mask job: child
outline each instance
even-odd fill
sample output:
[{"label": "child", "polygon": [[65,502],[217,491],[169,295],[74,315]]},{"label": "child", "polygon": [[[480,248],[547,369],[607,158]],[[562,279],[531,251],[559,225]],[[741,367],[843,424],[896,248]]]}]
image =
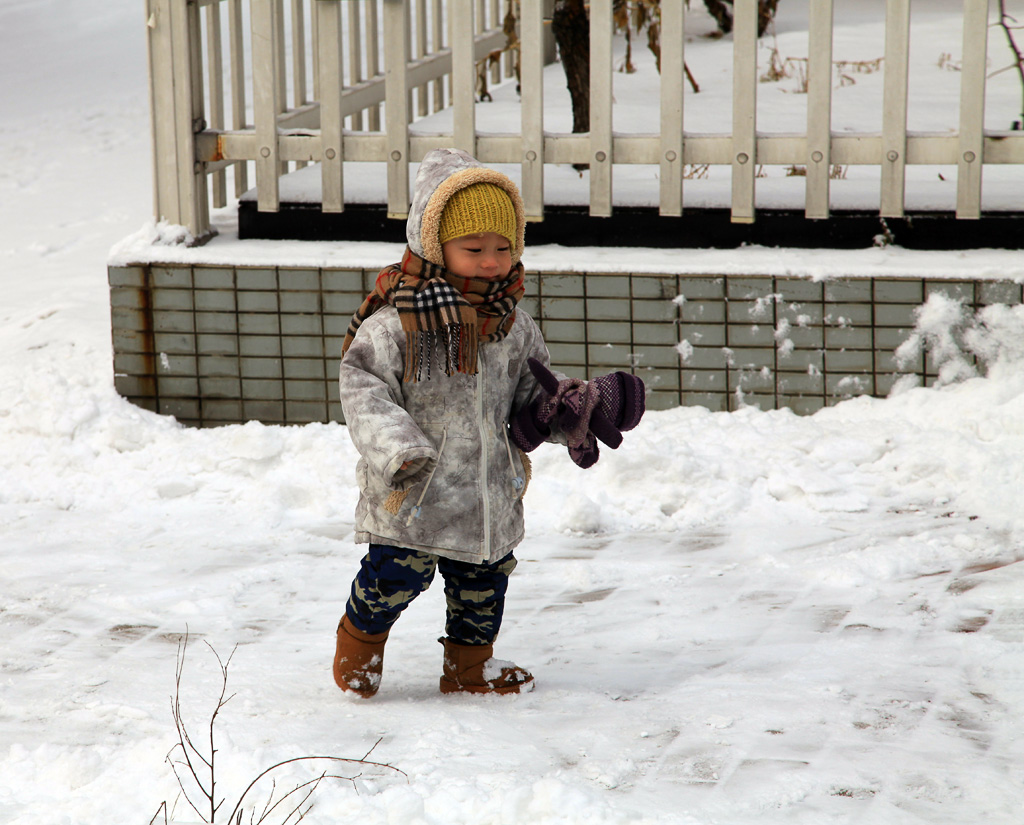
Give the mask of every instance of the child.
[{"label": "child", "polygon": [[588,466],[598,459],[596,437],[617,448],[622,431],[635,426],[644,410],[643,384],[633,376],[621,372],[586,382],[555,376],[548,369],[549,355],[537,324],[517,304],[523,296],[524,209],[515,183],[461,151],[444,149],[429,152],[420,165],[407,226],[408,246],[400,263],[381,271],[375,288],[354,316],[345,340],[340,375],[340,396],[347,425],[360,457],[356,470],[360,493],[356,514],[356,542],[369,544],[337,631],[334,677],[338,687],[366,698],[376,693],[381,678],[384,647],[393,623],[440,569],[448,602],[440,691],[506,694],[533,689],[533,676],[521,667],[491,658],[501,623],[508,578],[517,564],[512,551],[523,537],[523,496],[530,465],[525,453],[548,439],[566,443],[579,466]]}]

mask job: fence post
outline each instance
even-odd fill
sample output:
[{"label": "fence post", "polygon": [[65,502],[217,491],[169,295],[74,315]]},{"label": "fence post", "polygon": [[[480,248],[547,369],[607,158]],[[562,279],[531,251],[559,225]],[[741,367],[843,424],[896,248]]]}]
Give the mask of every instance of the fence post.
[{"label": "fence post", "polygon": [[453,137],[455,147],[464,151],[475,157],[476,152],[475,99],[476,76],[474,31],[474,1],[464,0],[458,12],[453,14],[449,8],[450,41],[452,61],[452,73]]},{"label": "fence post", "polygon": [[541,0],[521,0],[520,37],[521,92],[522,170],[522,193],[527,219],[537,221],[542,220],[544,209],[544,189],[543,70],[543,20]]},{"label": "fence post", "polygon": [[312,61],[312,100],[320,101],[320,79],[319,32],[320,28],[319,21],[319,6],[317,0],[312,0],[310,8],[310,46]]},{"label": "fence post", "polygon": [[341,7],[341,0],[318,0],[319,48],[319,72],[321,131],[321,208],[324,213],[338,213],[344,210],[343,191],[343,121],[341,99],[343,88],[343,69]]},{"label": "fence post", "polygon": [[612,45],[613,21],[611,0],[592,0],[590,7],[590,131],[589,135],[590,215],[605,217],[612,215],[613,118],[612,113]]},{"label": "fence post", "polygon": [[830,212],[831,127],[832,81],[833,0],[816,0],[810,4],[808,59],[807,141],[805,217],[809,219],[828,219]]},{"label": "fence post", "polygon": [[[206,6],[207,37],[208,41],[207,58],[207,73],[210,103],[209,108],[210,121],[208,125],[211,129],[219,131],[223,129],[225,124],[221,16],[220,4]],[[221,208],[227,205],[226,172],[222,169],[212,174],[212,197],[214,207]]]},{"label": "fence post", "polygon": [[258,148],[255,163],[257,194],[258,211],[279,212],[279,149],[277,117],[282,108],[278,41],[281,35],[278,29],[278,18],[275,0],[252,0],[251,9],[252,45],[254,72],[254,122]]},{"label": "fence post", "polygon": [[[285,19],[284,0],[273,0],[275,47],[277,51],[275,64],[276,72],[278,115],[288,110],[287,97],[287,69],[286,56]],[[287,162],[281,162],[279,169],[279,175],[287,174],[288,168]]]},{"label": "fence post", "polygon": [[[366,13],[365,22],[365,49],[367,70],[366,74],[367,78],[374,78],[380,74],[380,57],[378,43],[378,26],[377,3],[372,1],[365,8]],[[380,107],[378,103],[369,108],[367,120],[367,130],[377,132],[380,128]]]},{"label": "fence post", "polygon": [[734,0],[733,105],[732,166],[732,204],[731,221],[737,223],[750,223],[754,222],[755,178],[757,161],[756,146],[756,98],[757,78],[756,65],[758,0]]},{"label": "fence post", "polygon": [[293,106],[297,108],[309,102],[306,69],[306,54],[304,0],[292,0],[291,8],[292,62]]},{"label": "fence post", "polygon": [[660,175],[660,215],[677,216],[682,214],[682,197],[684,157],[683,134],[684,100],[684,16],[683,3],[671,2],[661,7],[661,43],[660,112],[661,130]]},{"label": "fence post", "polygon": [[[242,130],[246,128],[246,101],[244,47],[242,6],[241,0],[229,0],[228,8],[232,101],[232,125],[235,130]],[[234,168],[235,194],[238,198],[248,190],[248,173],[247,160],[238,161]]]},{"label": "fence post", "polygon": [[199,6],[179,0],[150,0],[147,8],[148,44],[150,71],[151,116],[154,160],[154,216],[187,228],[194,238],[200,239],[210,235],[208,197],[205,165],[196,159],[195,134],[203,129],[203,101],[199,15]]},{"label": "fence post", "polygon": [[384,0],[383,18],[384,30],[385,95],[385,123],[387,154],[387,178],[388,218],[401,219],[408,217],[409,195],[408,171],[409,167],[408,64],[407,44],[408,12],[405,0]]},{"label": "fence post", "polygon": [[[416,0],[415,7],[415,49],[413,55],[415,60],[419,60],[428,54],[427,0]],[[416,88],[416,112],[419,117],[424,117],[429,114],[428,99],[428,84],[424,84]]]},{"label": "fence post", "polygon": [[[292,83],[293,107],[298,108],[303,106],[309,102],[309,87],[306,69],[305,10],[304,6],[305,0],[292,0],[291,7]],[[309,164],[306,160],[296,162],[295,169],[301,169]]]},{"label": "fence post", "polygon": [[963,59],[961,77],[960,112],[956,217],[960,219],[979,219],[981,211],[981,195],[984,146],[984,119],[988,26],[988,0],[964,0]]},{"label": "fence post", "polygon": [[885,36],[885,58],[881,158],[881,206],[880,213],[882,217],[903,217],[905,200],[906,137],[909,48],[909,34],[910,0],[887,0]]},{"label": "fence post", "polygon": [[[431,12],[432,16],[432,50],[436,53],[441,51],[444,47],[444,27],[442,22],[445,18],[445,11],[442,0],[432,0]],[[444,78],[438,78],[433,83],[433,111],[439,111],[444,108]]]},{"label": "fence post", "polygon": [[[364,78],[362,63],[363,54],[362,49],[362,12],[360,4],[348,2],[348,55],[349,71],[348,86],[354,86],[360,83]],[[359,111],[352,114],[350,118],[350,128],[354,131],[362,131],[363,125],[363,113]],[[342,33],[339,27],[339,42],[341,42]]]},{"label": "fence post", "polygon": [[151,126],[153,151],[154,201],[154,217],[180,224],[180,210],[178,204],[177,156],[175,125],[176,121],[173,78],[174,69],[172,59],[173,51],[170,21],[170,0],[150,0],[147,4],[147,48],[149,68]]}]

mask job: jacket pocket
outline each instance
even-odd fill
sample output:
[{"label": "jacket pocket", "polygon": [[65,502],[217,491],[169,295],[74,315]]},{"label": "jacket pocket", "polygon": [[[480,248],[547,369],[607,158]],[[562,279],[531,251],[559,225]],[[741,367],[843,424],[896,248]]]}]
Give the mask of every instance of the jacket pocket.
[{"label": "jacket pocket", "polygon": [[[429,489],[442,458],[447,441],[448,433],[448,429],[445,425],[442,435],[441,442],[437,451],[437,458],[426,479],[423,483],[422,487],[415,504],[411,510],[405,525],[410,526],[415,519],[419,518],[422,512],[422,503]],[[397,506],[401,507],[401,501]]]},{"label": "jacket pocket", "polygon": [[381,507],[393,515],[397,515],[410,490],[398,491],[386,484],[380,474],[371,471],[366,460],[361,457],[357,464],[356,473],[356,479],[361,493],[369,505],[374,508]]},{"label": "jacket pocket", "polygon": [[[510,483],[516,493],[515,500],[521,500],[525,494],[530,478],[532,468],[527,454],[518,448],[512,449],[508,434],[508,427],[502,428],[510,470]],[[519,467],[516,466],[516,455],[519,459]]]}]

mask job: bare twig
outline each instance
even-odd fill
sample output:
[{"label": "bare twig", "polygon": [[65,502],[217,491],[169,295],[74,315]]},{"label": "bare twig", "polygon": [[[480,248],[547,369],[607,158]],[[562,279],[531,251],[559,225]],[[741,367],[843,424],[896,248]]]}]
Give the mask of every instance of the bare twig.
[{"label": "bare twig", "polygon": [[[276,790],[276,780],[273,780],[271,786],[271,791],[264,808],[263,812],[260,818],[260,822],[266,816]],[[251,818],[255,816],[255,808]]]},{"label": "bare twig", "polygon": [[[200,817],[204,817],[197,804],[192,799],[181,776],[178,771],[177,764],[187,767],[192,776],[194,782],[205,796],[207,792],[192,761],[192,753],[202,758],[191,742],[181,714],[180,703],[181,684],[185,655],[188,639],[187,629],[185,636],[179,641],[175,677],[175,692],[172,698],[172,715],[178,735],[178,743],[173,747],[166,757],[171,766],[176,779],[188,804]],[[171,757],[179,748],[184,757],[184,761],[174,761]]]},{"label": "bare twig", "polygon": [[699,93],[700,89],[698,85],[687,64],[684,61],[684,68],[685,74],[687,78],[690,83],[694,93]]},{"label": "bare twig", "polygon": [[269,799],[263,815],[256,821],[256,825],[263,822],[270,813],[292,795],[300,792],[307,788],[308,790],[303,798],[295,805],[282,822],[282,825],[286,825],[294,815],[299,814],[296,822],[301,821],[313,806],[308,806],[305,811],[301,811],[302,807],[310,798],[324,778],[347,779],[351,778],[332,775],[323,772],[319,776],[298,785],[271,806],[272,797]]},{"label": "bare twig", "polygon": [[151,819],[148,825],[154,825],[161,813],[163,811],[164,821],[164,825],[167,825],[168,820],[167,805],[166,801],[163,801]]},{"label": "bare twig", "polygon": [[[217,661],[221,674],[221,689],[208,723],[208,753],[197,747],[185,723],[181,708],[181,690],[189,635],[187,631],[179,643],[175,676],[175,692],[171,699],[171,707],[178,740],[166,756],[186,802],[207,825],[214,825],[225,799],[216,800],[216,753],[215,729],[219,713],[234,696],[227,693],[228,671],[237,646],[225,660],[207,643]],[[277,799],[277,782],[272,777],[270,793],[258,818],[255,808],[250,815],[252,825],[263,825],[276,812],[284,815],[279,825],[298,825],[313,808],[311,798],[324,779],[339,779],[354,783],[362,774],[351,776],[336,775],[324,770],[319,775],[297,785]],[[244,812],[243,804],[247,796],[260,781],[282,767],[303,762],[322,761],[357,765],[393,771],[405,776],[404,772],[387,763],[369,760],[370,756],[383,739],[374,743],[361,759],[332,756],[302,756],[281,761],[259,773],[244,790],[227,819],[228,825],[241,825]],[[148,825],[154,825],[162,810],[167,825],[167,805],[164,801]]]},{"label": "bare twig", "polygon": [[359,761],[366,761],[383,739],[383,737],[379,737],[378,739],[364,755]]},{"label": "bare twig", "polygon": [[492,101],[493,97],[489,91],[487,73],[488,69],[500,64],[501,56],[506,53],[511,56],[513,69],[516,80],[517,91],[521,91],[521,45],[517,31],[519,0],[507,0],[507,10],[502,23],[502,28],[506,38],[504,46],[491,52],[482,59],[476,62],[476,70],[477,74],[476,89],[480,101]]},{"label": "bare twig", "polygon": [[999,0],[999,10],[1000,14],[999,25],[1003,30],[1009,46],[1015,57],[1015,64],[1011,67],[1016,69],[1021,83],[1022,93],[1021,119],[1014,122],[1014,129],[1024,128],[1024,53],[1017,43],[1013,32],[1021,27],[1017,25],[1017,20],[1006,11],[1006,0]]},{"label": "bare twig", "polygon": [[[230,663],[237,649],[237,644],[232,650],[226,662],[222,661],[219,655],[213,647],[207,643],[208,647],[216,658],[221,671],[222,679],[221,692],[209,723],[209,735],[210,757],[209,763],[210,771],[210,790],[211,806],[215,797],[215,762],[216,750],[214,740],[214,731],[216,719],[220,711],[235,694],[225,698],[227,687],[227,674]],[[215,820],[217,811],[224,800],[211,807],[211,823]]]},{"label": "bare twig", "polygon": [[[181,688],[189,634],[188,629],[179,642],[175,678],[175,692],[172,698],[172,715],[178,735],[178,743],[172,748],[167,757],[184,796],[191,808],[206,822],[211,824],[215,822],[217,812],[225,800],[216,801],[216,759],[215,726],[217,717],[221,710],[233,696],[227,696],[227,673],[235,648],[225,663],[213,648],[207,643],[216,658],[221,671],[221,690],[208,725],[209,747],[208,756],[195,744],[184,721],[181,709]],[[193,783],[203,797],[201,801],[194,800],[185,786]],[[187,768],[192,778],[192,783],[185,783],[178,767]],[[200,810],[200,805],[209,809],[208,814]],[[180,758],[176,760],[171,757],[180,751]]]},{"label": "bare twig", "polygon": [[[233,811],[229,817],[229,822],[241,810],[243,801],[250,791],[265,777],[272,772],[286,765],[307,761],[320,760],[343,763],[355,764],[390,770],[405,775],[403,771],[387,763],[371,761],[366,758],[347,758],[332,756],[311,755],[284,760],[267,768],[253,779],[240,796]],[[359,777],[331,776],[331,777],[353,782]],[[369,756],[380,740],[365,755]],[[289,791],[286,797],[295,791]]]}]

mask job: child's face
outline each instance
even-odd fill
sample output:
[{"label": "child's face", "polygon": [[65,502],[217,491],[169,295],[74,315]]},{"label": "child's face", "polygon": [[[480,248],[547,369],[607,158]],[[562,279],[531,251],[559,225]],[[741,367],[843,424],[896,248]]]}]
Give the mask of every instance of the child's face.
[{"label": "child's face", "polygon": [[491,280],[504,278],[511,269],[511,245],[507,238],[493,232],[488,232],[464,236],[447,241],[442,246],[445,268],[454,274],[464,278]]}]

